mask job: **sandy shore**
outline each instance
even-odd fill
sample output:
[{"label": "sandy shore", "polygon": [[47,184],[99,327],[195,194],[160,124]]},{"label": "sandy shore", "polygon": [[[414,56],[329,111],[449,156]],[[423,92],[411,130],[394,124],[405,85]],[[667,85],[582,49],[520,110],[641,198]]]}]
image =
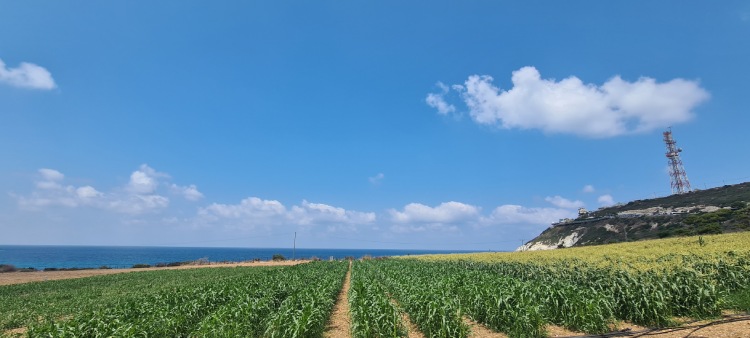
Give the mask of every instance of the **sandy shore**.
[{"label": "sandy shore", "polygon": [[287,260],[285,261],[270,261],[248,262],[226,263],[216,263],[197,265],[186,265],[171,267],[134,268],[124,269],[98,269],[67,271],[47,271],[25,272],[16,272],[0,273],[0,285],[5,285],[16,284],[40,281],[67,279],[88,277],[92,276],[145,271],[184,269],[203,268],[226,267],[237,267],[274,266],[283,266],[294,265],[309,262],[306,260]]}]

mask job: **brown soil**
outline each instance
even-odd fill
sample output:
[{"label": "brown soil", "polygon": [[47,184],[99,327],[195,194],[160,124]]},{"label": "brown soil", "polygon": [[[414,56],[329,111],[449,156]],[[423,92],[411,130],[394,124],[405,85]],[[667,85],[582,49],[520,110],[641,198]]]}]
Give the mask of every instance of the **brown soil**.
[{"label": "brown soil", "polygon": [[[613,328],[613,332],[622,332],[617,336],[630,337],[683,338],[712,338],[716,337],[727,338],[750,338],[750,316],[746,315],[726,315],[722,320],[709,320],[690,323],[677,328],[661,329],[650,329],[625,322],[617,323]],[[588,336],[584,333],[573,332],[560,328],[565,331],[557,331],[557,329],[549,329],[550,337],[575,337]]]},{"label": "brown soil", "polygon": [[688,337],[695,338],[721,337],[723,338],[750,338],[750,316],[744,315],[738,316],[728,316],[720,320],[710,320],[691,323],[678,328],[652,331],[637,331],[631,336],[636,337],[678,338]]},{"label": "brown soil", "polygon": [[552,325],[547,325],[546,327],[548,334],[549,332],[549,337],[562,337],[579,336],[583,336],[588,334],[585,333],[572,331],[560,326]]},{"label": "brown soil", "polygon": [[[708,320],[691,323],[677,328],[652,330],[644,327],[624,322],[617,323],[613,328],[613,332],[622,332],[621,336],[625,337],[688,338],[713,338],[717,337],[726,338],[750,338],[750,316],[746,315],[726,315],[723,319],[714,321]],[[505,338],[507,335],[495,332],[476,322],[470,319],[465,317],[464,321],[471,328],[470,338]],[[548,324],[547,329],[550,337],[588,337],[587,333],[571,331],[562,327]]]},{"label": "brown soil", "polygon": [[352,263],[350,261],[349,265],[349,269],[347,272],[342,289],[339,295],[329,322],[324,333],[324,337],[329,338],[351,338],[349,310],[348,293],[350,287],[350,283]]},{"label": "brown soil", "polygon": [[425,336],[419,329],[410,319],[407,313],[406,312],[402,312],[402,321],[408,332],[408,338],[426,338]]},{"label": "brown soil", "polygon": [[[402,322],[407,330],[407,338],[426,338],[425,336],[419,329],[410,319],[409,315],[405,311],[401,310],[401,316]],[[398,308],[401,309],[399,304],[395,299],[391,298],[391,302]]]},{"label": "brown soil", "polygon": [[625,331],[629,332],[634,331],[641,331],[648,330],[648,328],[627,322],[623,321],[619,321],[609,327],[613,331]]},{"label": "brown soil", "polygon": [[464,323],[468,325],[470,329],[469,338],[507,338],[508,336],[502,333],[495,332],[468,317],[463,316]]},{"label": "brown soil", "polygon": [[97,269],[69,271],[47,271],[25,272],[14,272],[0,273],[0,285],[7,285],[41,281],[67,279],[80,278],[101,275],[142,271],[166,270],[181,269],[205,268],[220,267],[236,267],[240,266],[244,267],[294,265],[309,262],[305,260],[288,260],[286,261],[271,261],[249,262],[225,263],[215,263],[199,265],[185,265],[173,267],[160,267],[128,269]]}]

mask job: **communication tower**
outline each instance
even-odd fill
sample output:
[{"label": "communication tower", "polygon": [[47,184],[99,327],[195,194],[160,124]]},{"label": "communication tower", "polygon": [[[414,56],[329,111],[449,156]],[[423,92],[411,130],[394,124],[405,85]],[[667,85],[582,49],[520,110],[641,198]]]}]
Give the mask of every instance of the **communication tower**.
[{"label": "communication tower", "polygon": [[677,147],[676,142],[673,138],[671,128],[667,131],[663,132],[664,139],[667,149],[666,157],[669,159],[669,171],[671,183],[671,189],[673,194],[683,194],[691,191],[691,187],[686,173],[679,155],[682,149]]}]

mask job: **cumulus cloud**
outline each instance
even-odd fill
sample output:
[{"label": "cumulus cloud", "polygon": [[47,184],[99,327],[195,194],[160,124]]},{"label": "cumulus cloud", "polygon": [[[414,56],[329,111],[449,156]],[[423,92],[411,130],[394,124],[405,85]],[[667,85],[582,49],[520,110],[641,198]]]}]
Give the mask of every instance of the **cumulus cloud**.
[{"label": "cumulus cloud", "polygon": [[419,203],[409,203],[400,211],[393,209],[389,210],[391,225],[391,231],[399,233],[430,231],[456,231],[463,227],[512,226],[533,226],[548,225],[562,218],[573,217],[576,212],[563,208],[533,208],[516,205],[504,205],[496,207],[490,214],[483,214],[480,207],[458,202],[446,202],[434,207],[427,206]]},{"label": "cumulus cloud", "polygon": [[84,205],[95,205],[97,197],[101,196],[101,193],[91,186],[76,187],[71,185],[63,185],[65,175],[58,171],[53,169],[44,168],[38,170],[38,179],[35,183],[36,189],[28,196],[22,196],[18,197],[18,202],[21,207],[32,209],[53,206],[76,207]]},{"label": "cumulus cloud", "polygon": [[65,175],[57,170],[46,168],[38,169],[38,177],[35,183],[35,189],[27,195],[16,196],[21,207],[27,209],[38,209],[53,206],[60,206],[72,208],[79,207],[89,207],[116,212],[130,214],[140,214],[164,209],[168,207],[171,200],[160,192],[160,187],[168,187],[174,192],[193,202],[203,197],[195,185],[181,186],[175,184],[167,185],[169,175],[157,171],[145,164],[144,164],[131,173],[128,183],[109,192],[103,192],[90,185],[78,186],[65,183]]},{"label": "cumulus cloud", "polygon": [[[524,67],[512,73],[512,88],[506,91],[494,86],[492,76],[482,75],[471,75],[462,85],[454,85],[453,89],[459,92],[472,118],[476,123],[510,129],[538,129],[548,133],[562,133],[590,137],[601,138],[648,131],[688,121],[693,118],[692,109],[709,98],[709,94],[697,82],[678,78],[659,84],[654,78],[642,77],[632,83],[616,76],[601,85],[587,84],[573,76],[557,81],[553,79],[543,79],[535,67]],[[441,106],[449,106],[443,99],[446,92],[442,92],[437,103],[427,103],[443,114],[449,113]]]},{"label": "cumulus cloud", "polygon": [[392,209],[389,212],[394,222],[401,223],[451,223],[464,222],[476,218],[479,214],[480,208],[470,205],[452,201],[443,203],[435,207],[431,207],[420,203],[411,203],[406,205],[403,209],[403,211],[399,211]]},{"label": "cumulus cloud", "polygon": [[591,193],[595,192],[595,189],[593,185],[585,185],[582,190],[585,193]]},{"label": "cumulus cloud", "polygon": [[242,200],[239,204],[224,204],[214,203],[204,208],[199,209],[198,215],[206,221],[222,221],[229,220],[246,227],[265,226],[282,226],[286,225],[308,227],[320,225],[332,226],[337,225],[360,225],[373,223],[376,219],[376,214],[369,212],[362,212],[349,210],[320,203],[312,203],[304,200],[301,204],[288,208],[276,200],[266,200],[256,197],[250,197]]},{"label": "cumulus cloud", "polygon": [[192,201],[197,201],[203,198],[205,196],[197,189],[196,185],[192,184],[187,186],[179,186],[173,183],[171,186],[172,191],[182,196],[186,199]]},{"label": "cumulus cloud", "polygon": [[49,71],[42,67],[32,63],[22,62],[17,68],[7,68],[5,63],[0,58],[0,83],[4,83],[15,87],[33,89],[49,90],[55,88],[56,85]]},{"label": "cumulus cloud", "polygon": [[451,201],[432,207],[418,203],[412,203],[408,204],[400,211],[393,209],[388,210],[392,223],[390,230],[397,233],[420,232],[429,230],[434,231],[455,231],[459,229],[457,225],[472,224],[476,224],[481,217],[480,208],[472,205]]},{"label": "cumulus cloud", "polygon": [[579,200],[572,201],[557,195],[553,197],[546,197],[545,200],[555,206],[561,208],[570,209],[574,209],[582,207],[586,204]]},{"label": "cumulus cloud", "polygon": [[449,91],[448,86],[438,81],[437,85],[441,90],[437,93],[429,93],[426,98],[425,101],[428,105],[438,110],[439,114],[446,115],[455,111],[455,106],[447,103],[444,97]]},{"label": "cumulus cloud", "polygon": [[166,174],[157,172],[146,164],[142,164],[139,169],[135,171],[130,175],[130,179],[127,188],[130,192],[137,194],[151,194],[157,189],[160,177],[161,178],[169,177]]},{"label": "cumulus cloud", "polygon": [[303,201],[301,205],[292,207],[291,214],[291,218],[297,223],[301,225],[336,224],[345,224],[352,225],[373,223],[376,219],[375,213],[354,211],[319,203],[311,203],[307,201]]},{"label": "cumulus cloud", "polygon": [[132,214],[139,214],[162,209],[168,207],[170,201],[167,197],[155,194],[146,195],[134,194],[125,195],[109,194],[102,204],[101,203],[102,208],[118,212]]},{"label": "cumulus cloud", "polygon": [[38,170],[39,173],[42,178],[47,181],[60,181],[64,179],[64,174],[54,169],[43,168]]},{"label": "cumulus cloud", "polygon": [[615,204],[614,200],[612,196],[608,194],[606,194],[598,197],[598,203],[603,206],[610,206]]},{"label": "cumulus cloud", "polygon": [[379,185],[382,181],[384,178],[384,174],[382,173],[378,173],[377,175],[368,178],[369,182],[373,185]]},{"label": "cumulus cloud", "polygon": [[503,205],[494,209],[490,215],[484,222],[488,224],[513,225],[547,225],[560,219],[574,216],[572,211],[566,209],[552,208],[531,208],[518,205]]},{"label": "cumulus cloud", "polygon": [[241,218],[258,219],[270,219],[283,216],[286,212],[286,208],[279,201],[273,200],[263,200],[257,197],[251,197],[242,200],[239,204],[224,204],[214,203],[205,208],[199,210],[199,215],[208,216],[214,218],[222,218],[237,219]]},{"label": "cumulus cloud", "polygon": [[60,181],[64,180],[64,176],[61,172],[51,169],[43,168],[38,170],[41,179],[36,182],[36,188],[43,189],[52,190],[61,188]]},{"label": "cumulus cloud", "polygon": [[102,193],[98,191],[94,188],[90,186],[84,186],[76,189],[76,196],[81,199],[91,199],[96,198],[103,195],[102,194]]}]

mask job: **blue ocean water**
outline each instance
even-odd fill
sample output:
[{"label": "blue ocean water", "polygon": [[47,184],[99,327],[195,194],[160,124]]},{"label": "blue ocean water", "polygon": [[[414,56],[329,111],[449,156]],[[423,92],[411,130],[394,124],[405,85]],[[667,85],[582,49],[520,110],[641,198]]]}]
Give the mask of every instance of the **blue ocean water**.
[{"label": "blue ocean water", "polygon": [[323,259],[342,259],[348,257],[360,258],[366,255],[376,257],[426,254],[435,253],[455,253],[471,251],[413,250],[387,249],[326,249],[258,248],[212,248],[190,247],[135,247],[113,246],[32,246],[0,245],[0,264],[11,264],[18,268],[32,268],[36,269],[53,268],[97,268],[104,266],[115,268],[129,268],[136,264],[145,264],[154,265],[161,263],[192,261],[204,258],[212,262],[230,261],[235,262],[257,259],[264,260],[270,260],[274,254],[281,254],[288,259],[295,258],[308,258],[317,257]]}]

